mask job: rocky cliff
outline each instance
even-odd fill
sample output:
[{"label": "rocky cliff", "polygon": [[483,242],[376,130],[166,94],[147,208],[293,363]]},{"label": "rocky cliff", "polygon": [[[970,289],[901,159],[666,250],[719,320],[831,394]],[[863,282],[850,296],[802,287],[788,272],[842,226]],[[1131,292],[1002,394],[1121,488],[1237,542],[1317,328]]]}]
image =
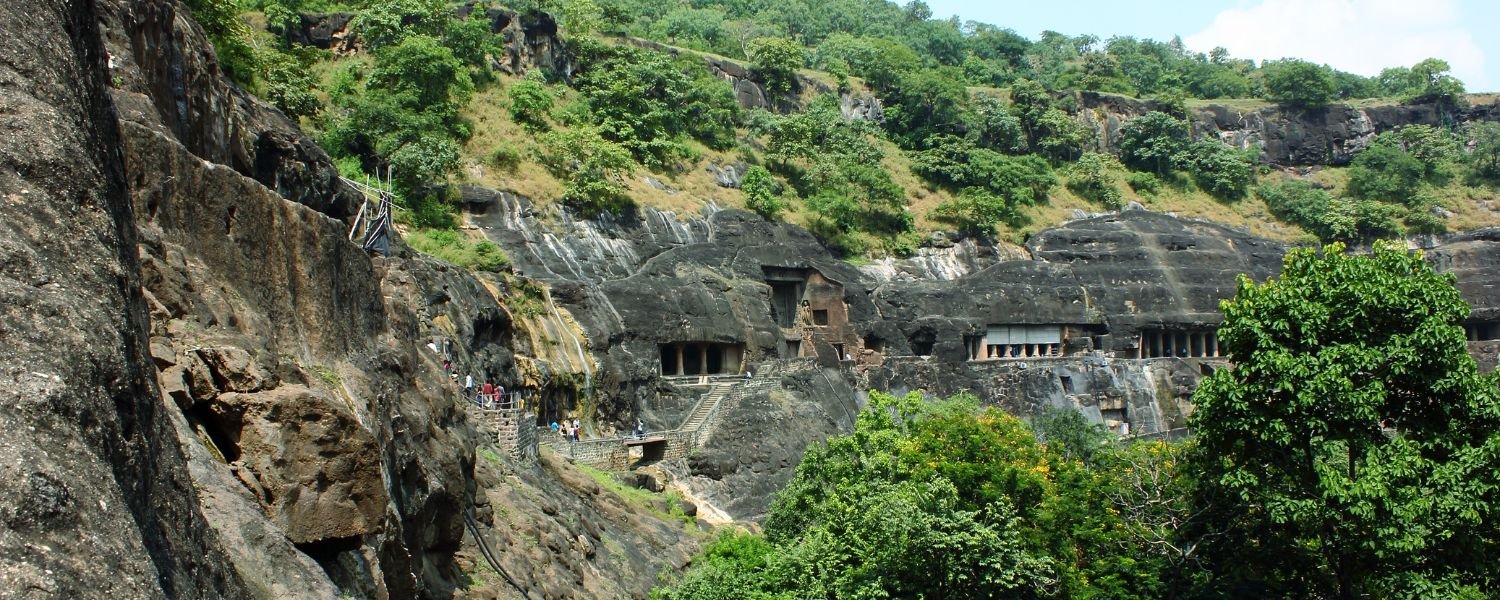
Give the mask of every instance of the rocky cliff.
[{"label": "rocky cliff", "polygon": [[[520,571],[559,575],[520,578],[504,592],[559,597],[644,595],[662,568],[680,567],[695,547],[695,527],[586,484],[566,463],[517,462],[503,478],[475,459],[495,437],[480,429],[428,340],[448,339],[457,369],[510,384],[525,379],[511,348],[520,344],[511,315],[495,298],[505,287],[409,252],[398,244],[391,257],[372,257],[347,240],[348,222],[362,198],[340,182],[326,156],[289,120],[221,78],[210,45],[185,10],[169,0],[35,1],[0,7],[0,24],[11,34],[0,46],[0,100],[16,134],[0,142],[0,184],[6,232],[0,239],[6,371],[13,380],[0,415],[6,491],[0,504],[3,588],[19,597],[374,598],[451,597],[474,584],[473,536],[466,532],[465,514],[483,528],[494,522],[493,489],[520,477],[527,492],[563,499],[565,506],[518,503],[511,516],[595,550],[575,555],[551,548]],[[668,539],[671,552],[611,552],[645,537]],[[602,512],[613,518],[580,530],[578,517]]]},{"label": "rocky cliff", "polygon": [[[1261,150],[1264,162],[1279,166],[1347,164],[1380,133],[1408,125],[1444,126],[1479,121],[1500,121],[1500,104],[1487,97],[1476,96],[1471,104],[1455,107],[1432,103],[1361,106],[1338,104],[1310,108],[1255,104],[1245,109],[1231,104],[1206,104],[1190,109],[1189,120],[1194,137],[1216,138],[1234,147]],[[1160,103],[1095,92],[1080,92],[1078,118],[1093,132],[1097,151],[1117,152],[1124,122],[1161,108]]]},{"label": "rocky cliff", "polygon": [[[1136,210],[1080,219],[1033,236],[1024,248],[935,238],[914,257],[855,267],[832,256],[805,230],[732,209],[677,215],[648,209],[614,219],[581,219],[507,193],[475,188],[464,192],[467,222],[509,252],[518,274],[477,276],[394,244],[390,255],[370,255],[348,240],[349,222],[365,198],[340,182],[327,157],[284,116],[224,80],[201,30],[174,0],[22,0],[1,5],[0,109],[12,131],[0,144],[0,337],[8,345],[0,363],[11,383],[0,394],[0,589],[17,597],[327,598],[644,597],[661,571],[681,568],[707,536],[692,513],[757,520],[809,445],[850,428],[868,390],[968,393],[1022,415],[1050,407],[1074,408],[1126,435],[1168,435],[1181,426],[1196,379],[1223,364],[1211,331],[1239,273],[1260,279],[1275,274],[1284,247],[1225,227]],[[607,438],[641,420],[651,432],[692,430],[692,443],[644,476],[614,478],[573,463],[565,450],[530,452],[538,424],[580,416],[590,437]],[[1475,353],[1494,364],[1494,331],[1500,331],[1500,235],[1482,230],[1435,241],[1428,253],[1477,307],[1469,325]],[[525,391],[526,409],[497,420],[462,398],[460,373]]]}]

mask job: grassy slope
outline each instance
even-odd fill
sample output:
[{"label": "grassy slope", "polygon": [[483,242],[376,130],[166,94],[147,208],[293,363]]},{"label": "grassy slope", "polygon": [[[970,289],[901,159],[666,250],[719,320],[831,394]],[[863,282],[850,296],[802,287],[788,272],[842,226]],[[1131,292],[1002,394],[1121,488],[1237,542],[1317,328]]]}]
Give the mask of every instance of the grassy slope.
[{"label": "grassy slope", "polygon": [[[527,196],[544,207],[559,198],[563,185],[536,161],[538,137],[511,119],[505,91],[516,79],[500,75],[494,83],[476,92],[463,113],[474,125],[474,134],[464,147],[464,165],[459,180]],[[707,168],[710,163],[724,165],[741,158],[738,151],[720,152],[693,143],[699,158],[685,162],[672,172],[654,173],[639,167],[628,181],[632,197],[641,205],[693,215],[710,203],[723,207],[744,207],[743,193],[718,186]],[[1276,220],[1255,196],[1227,204],[1194,189],[1167,188],[1154,197],[1139,195],[1123,184],[1125,172],[1115,173],[1127,201],[1137,201],[1153,210],[1217,222],[1269,238],[1290,242],[1310,242],[1314,238],[1298,227]],[[882,164],[905,190],[920,235],[951,228],[931,218],[931,210],[952,197],[949,191],[932,187],[910,171],[910,161],[890,142],[880,141],[886,157]],[[1092,213],[1106,210],[1060,186],[1052,191],[1049,204],[1025,210],[1029,223],[1016,228],[1002,227],[1000,238],[1018,243],[1031,233],[1065,222],[1079,212]],[[1500,207],[1500,198],[1492,191],[1453,184],[1439,194],[1454,215],[1448,222],[1455,231],[1500,225],[1500,214],[1481,207],[1481,201]],[[1285,173],[1262,174],[1260,181],[1303,176],[1330,187],[1342,188],[1345,178],[1342,168],[1313,168],[1304,175]],[[368,56],[338,57],[315,66],[314,72],[326,86],[338,69],[352,62],[371,64]],[[511,147],[523,156],[520,164],[510,169],[498,168],[490,158],[496,148]],[[1216,100],[1189,100],[1190,105],[1222,104],[1249,111],[1270,105],[1260,99]],[[807,226],[811,216],[799,205],[794,205],[782,219]],[[558,109],[578,99],[575,91],[556,84],[550,87],[559,94]],[[1487,104],[1500,101],[1500,95],[1472,96],[1471,102]],[[649,175],[672,189],[660,190],[645,181]],[[1007,96],[1004,89],[978,88],[970,90]],[[806,72],[811,76],[831,84],[833,79],[824,73]],[[851,77],[854,88],[863,90],[862,82]],[[1066,168],[1058,172],[1066,180]]]}]

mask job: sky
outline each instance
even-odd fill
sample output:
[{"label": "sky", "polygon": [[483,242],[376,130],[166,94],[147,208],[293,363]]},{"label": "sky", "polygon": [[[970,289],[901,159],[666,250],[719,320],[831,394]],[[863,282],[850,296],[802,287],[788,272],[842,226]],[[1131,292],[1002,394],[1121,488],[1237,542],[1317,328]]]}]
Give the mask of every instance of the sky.
[{"label": "sky", "polygon": [[1365,76],[1377,75],[1384,66],[1409,66],[1430,56],[1447,60],[1470,92],[1500,92],[1500,36],[1489,33],[1500,21],[1500,0],[1148,0],[1129,2],[1114,0],[989,1],[979,0],[925,0],[936,17],[986,22],[1011,29],[1033,40],[1046,29],[1070,35],[1092,34],[1105,39],[1119,34],[1165,41],[1178,34],[1191,51],[1207,52],[1217,46],[1227,47],[1233,57],[1260,60],[1290,57],[1302,58]]}]

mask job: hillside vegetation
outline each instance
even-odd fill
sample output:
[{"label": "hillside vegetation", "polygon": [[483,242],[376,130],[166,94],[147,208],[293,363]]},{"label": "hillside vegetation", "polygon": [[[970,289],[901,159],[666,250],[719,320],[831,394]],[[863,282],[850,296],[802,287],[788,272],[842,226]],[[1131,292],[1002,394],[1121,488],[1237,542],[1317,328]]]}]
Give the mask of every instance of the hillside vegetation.
[{"label": "hillside vegetation", "polygon": [[[1254,63],[1223,52],[1192,53],[1178,41],[1045,33],[1033,40],[996,25],[935,18],[923,3],[847,0],[812,5],[804,2],[600,0],[509,2],[508,9],[557,19],[573,62],[571,72],[502,73],[494,68],[505,41],[490,32],[486,2],[469,3],[470,11],[441,0],[191,0],[230,73],[315,131],[348,176],[393,170],[404,208],[400,220],[416,230],[451,230],[458,224],[451,183],[471,182],[565,205],[580,215],[624,212],[640,205],[689,212],[711,201],[802,224],[843,254],[911,254],[931,230],[954,230],[1016,241],[1078,213],[1117,209],[1134,200],[1157,210],[1220,221],[1279,239],[1367,242],[1373,239],[1495,224],[1495,214],[1475,208],[1474,198],[1490,198],[1500,171],[1500,126],[1491,123],[1451,128],[1412,127],[1384,135],[1345,172],[1283,174],[1258,164],[1256,153],[1190,135],[1189,108],[1206,102],[1313,107],[1332,102],[1421,102],[1456,108],[1468,100],[1444,61],[1432,59],[1367,78],[1295,59]],[[1093,136],[1076,117],[1079,89],[1151,98],[1159,110],[1128,122],[1118,156],[1096,154]],[[298,25],[300,12],[353,11],[359,52],[341,55],[291,44],[274,32]],[[782,112],[741,109],[729,84],[708,70],[706,56],[741,61]],[[879,122],[846,118],[838,95],[873,93],[885,108]],[[444,256],[490,256],[465,236],[426,236],[452,246]],[[718,186],[709,165],[748,167],[737,190]],[[502,264],[489,258],[469,266]]]}]

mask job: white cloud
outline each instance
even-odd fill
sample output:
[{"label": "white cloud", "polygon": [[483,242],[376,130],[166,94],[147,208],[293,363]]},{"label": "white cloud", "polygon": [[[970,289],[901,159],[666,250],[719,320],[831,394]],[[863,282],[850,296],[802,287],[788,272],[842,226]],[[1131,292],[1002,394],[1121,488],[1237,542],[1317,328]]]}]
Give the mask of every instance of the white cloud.
[{"label": "white cloud", "polygon": [[1465,81],[1470,90],[1487,89],[1493,82],[1484,81],[1485,55],[1461,21],[1461,11],[1454,0],[1255,0],[1221,12],[1205,30],[1184,38],[1186,46],[1201,52],[1223,45],[1233,56],[1261,60],[1294,57],[1331,65],[1336,68],[1363,75],[1376,75],[1384,67],[1409,66],[1430,56],[1449,61],[1454,75]]}]

